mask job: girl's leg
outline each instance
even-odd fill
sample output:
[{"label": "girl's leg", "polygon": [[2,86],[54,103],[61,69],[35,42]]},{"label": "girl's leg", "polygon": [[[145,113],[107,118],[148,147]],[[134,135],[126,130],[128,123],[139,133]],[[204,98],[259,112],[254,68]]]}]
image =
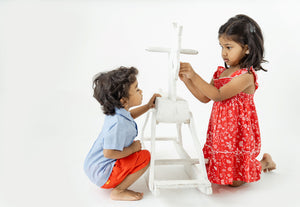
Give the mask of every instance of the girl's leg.
[{"label": "girl's leg", "polygon": [[[266,152],[263,156],[262,160],[260,162],[262,167],[262,171],[267,172],[267,171],[271,171],[275,169],[276,169],[276,165],[274,161],[273,161],[271,156],[267,153]],[[244,184],[246,182],[242,181],[233,181],[233,184],[229,185],[233,187],[238,187]]]},{"label": "girl's leg", "polygon": [[143,198],[143,193],[136,192],[126,189],[130,186],[142,175],[143,175],[149,166],[149,163],[147,166],[136,172],[132,174],[130,174],[117,186],[112,190],[111,195],[111,199],[114,200],[123,200],[130,201],[139,200]]},{"label": "girl's leg", "polygon": [[228,186],[234,187],[238,187],[244,184],[246,182],[242,181],[233,181],[233,183]]}]

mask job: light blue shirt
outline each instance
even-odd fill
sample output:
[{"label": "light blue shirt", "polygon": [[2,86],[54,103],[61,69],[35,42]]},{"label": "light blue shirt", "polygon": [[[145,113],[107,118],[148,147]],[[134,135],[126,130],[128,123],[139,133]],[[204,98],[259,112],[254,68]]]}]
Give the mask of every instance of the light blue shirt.
[{"label": "light blue shirt", "polygon": [[135,122],[129,112],[123,108],[115,108],[116,112],[115,115],[109,115],[105,117],[105,119],[102,130],[86,157],[84,164],[84,170],[87,175],[91,181],[100,187],[104,185],[107,181],[111,173],[115,163],[117,159],[111,159],[104,157],[103,153],[103,149],[109,149],[123,151],[123,148],[130,146],[133,142],[138,133],[137,126]]}]

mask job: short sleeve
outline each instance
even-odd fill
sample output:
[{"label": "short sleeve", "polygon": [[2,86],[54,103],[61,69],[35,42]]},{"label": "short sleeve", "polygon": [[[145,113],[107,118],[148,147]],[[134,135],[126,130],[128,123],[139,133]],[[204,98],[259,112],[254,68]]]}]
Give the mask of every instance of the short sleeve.
[{"label": "short sleeve", "polygon": [[257,81],[258,77],[256,73],[256,72],[252,66],[251,65],[250,70],[253,74],[254,76],[255,87],[255,91],[257,89],[259,85]]},{"label": "short sleeve", "polygon": [[106,149],[110,149],[122,151],[125,146],[126,139],[124,138],[123,127],[121,123],[119,122],[115,122],[104,136],[103,148]]},{"label": "short sleeve", "polygon": [[[244,75],[242,74],[248,73],[248,69],[246,68],[242,68],[244,69],[241,69],[235,72],[231,75],[232,79],[234,77],[236,77],[240,75]],[[251,66],[249,70],[253,75],[254,76],[255,90],[258,88],[258,84],[257,79],[258,78],[256,73],[252,66]]]},{"label": "short sleeve", "polygon": [[214,73],[213,78],[214,79],[218,79],[222,73],[226,68],[222,67],[223,66],[218,66],[217,71]]}]

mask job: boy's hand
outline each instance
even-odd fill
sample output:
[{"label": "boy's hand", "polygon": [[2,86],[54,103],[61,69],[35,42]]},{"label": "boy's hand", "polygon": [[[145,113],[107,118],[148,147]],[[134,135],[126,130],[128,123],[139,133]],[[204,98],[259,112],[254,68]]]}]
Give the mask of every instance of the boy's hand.
[{"label": "boy's hand", "polygon": [[142,146],[140,140],[137,140],[133,142],[130,147],[132,147],[133,153],[141,150],[142,148]]},{"label": "boy's hand", "polygon": [[161,97],[161,95],[156,93],[154,94],[153,95],[149,101],[148,104],[147,103],[149,109],[152,108],[156,107],[155,106],[155,101],[156,97]]},{"label": "boy's hand", "polygon": [[179,75],[180,79],[185,82],[186,81],[189,79],[193,78],[194,77],[196,73],[195,72],[190,64],[191,63],[188,63],[180,62],[180,66]]},{"label": "boy's hand", "polygon": [[134,119],[138,117],[146,112],[151,108],[155,107],[155,101],[156,97],[161,97],[161,95],[159,94],[153,94],[153,95],[147,104],[144,105],[134,109],[130,110],[131,115]]}]

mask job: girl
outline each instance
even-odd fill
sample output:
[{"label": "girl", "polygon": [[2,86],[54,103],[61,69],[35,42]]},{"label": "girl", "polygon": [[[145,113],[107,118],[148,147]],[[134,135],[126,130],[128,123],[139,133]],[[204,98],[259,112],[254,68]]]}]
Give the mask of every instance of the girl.
[{"label": "girl", "polygon": [[155,98],[160,94],[154,94],[147,104],[129,111],[130,107],[139,106],[142,102],[142,91],[138,87],[138,83],[136,77],[138,70],[133,67],[129,68],[123,67],[118,68],[118,69],[98,75],[93,82],[94,96],[102,106],[103,112],[107,115],[104,122],[102,130],[86,157],[84,164],[84,168],[85,172],[92,182],[102,188],[108,189],[113,188],[111,192],[111,199],[116,200],[139,200],[143,197],[142,193],[132,191],[127,189],[132,184],[146,171],[149,165],[150,157],[150,153],[146,150],[141,150],[141,145],[140,141],[133,141],[138,134],[136,122],[132,120],[154,107]]},{"label": "girl", "polygon": [[209,180],[213,183],[224,185],[239,186],[246,182],[253,182],[259,180],[261,171],[273,170],[277,167],[268,153],[264,154],[260,162],[255,158],[260,154],[261,142],[258,121],[253,97],[256,90],[258,88],[256,71],[261,70],[266,71],[260,64],[266,61],[263,59],[264,55],[263,37],[259,25],[252,19],[245,15],[236,15],[220,27],[218,36],[220,45],[222,49],[222,57],[225,63],[225,67],[219,66],[214,74],[210,83],[205,82],[193,69],[189,63],[181,63],[180,68],[179,77],[194,96],[204,104],[213,99],[214,102],[207,132],[207,139],[203,149],[204,157],[208,159],[207,168],[208,176]]}]

